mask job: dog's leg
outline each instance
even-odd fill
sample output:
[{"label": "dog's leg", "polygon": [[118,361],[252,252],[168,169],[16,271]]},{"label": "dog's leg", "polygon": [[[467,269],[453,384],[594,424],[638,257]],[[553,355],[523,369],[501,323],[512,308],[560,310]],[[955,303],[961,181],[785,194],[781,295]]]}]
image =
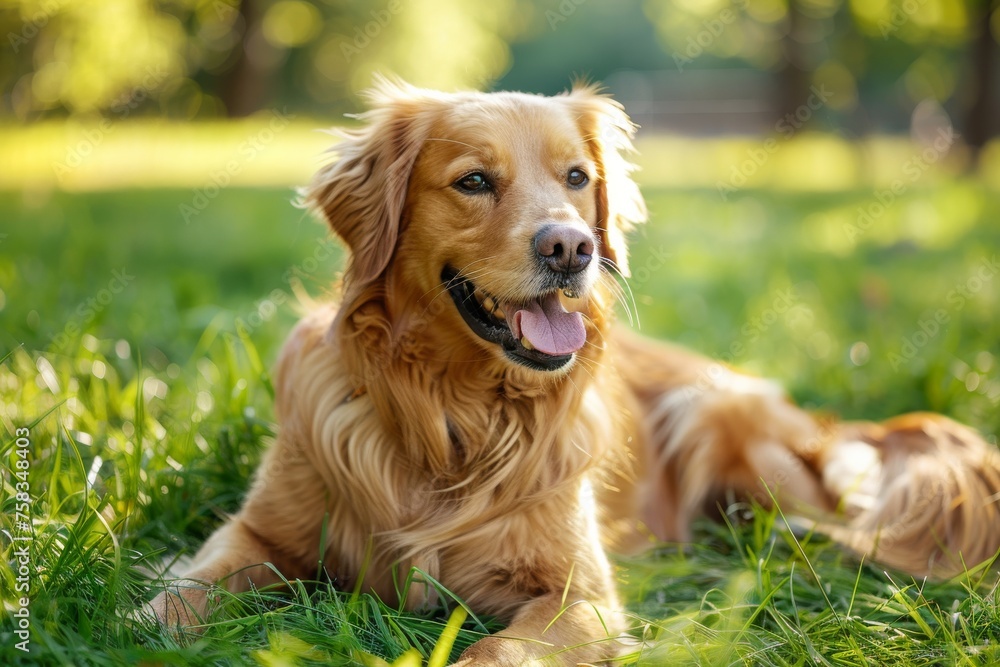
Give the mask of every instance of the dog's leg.
[{"label": "dog's leg", "polygon": [[309,571],[305,564],[318,561],[320,536],[327,506],[328,496],[314,466],[283,436],[275,446],[267,452],[241,511],[210,537],[194,557],[191,567],[183,574],[182,583],[158,595],[151,604],[158,619],[169,627],[197,625],[203,620],[208,609],[208,593],[212,585],[221,584],[230,592],[243,592],[254,586],[265,586],[280,582],[276,569],[289,579],[315,575],[315,570]]},{"label": "dog's leg", "polygon": [[683,541],[690,540],[689,521],[697,515],[713,511],[715,504],[732,499],[752,499],[767,507],[776,499],[785,510],[826,511],[834,508],[834,497],[824,488],[816,463],[836,431],[826,429],[805,412],[788,402],[777,388],[763,380],[732,374],[738,382],[703,388],[683,387],[670,389],[648,407],[648,455],[652,464],[646,480],[643,518],[659,539]]},{"label": "dog's leg", "polygon": [[526,665],[559,665],[598,664],[615,656],[621,649],[618,640],[623,627],[621,615],[614,606],[600,608],[588,601],[581,601],[563,608],[562,593],[544,595],[525,604],[504,631],[477,641],[464,652],[454,667],[520,667]]},{"label": "dog's leg", "polygon": [[819,457],[837,433],[789,402],[780,387],[773,382],[741,374],[718,363],[678,347],[651,341],[619,328],[615,340],[616,367],[636,408],[637,422],[631,446],[635,458],[637,510],[642,521],[662,541],[690,541],[690,521],[698,515],[715,512],[717,505],[731,499],[753,499],[766,506],[775,498],[785,510],[828,510],[834,507],[834,497],[824,488],[819,472]]},{"label": "dog's leg", "polygon": [[249,589],[251,585],[262,586],[277,582],[278,578],[272,570],[263,564],[277,560],[271,548],[249,529],[241,517],[237,516],[214,533],[202,547],[194,558],[192,569],[179,581],[157,596],[151,603],[152,609],[161,623],[170,628],[197,626],[202,623],[208,610],[208,597],[211,586],[221,582],[229,592],[241,592]]}]

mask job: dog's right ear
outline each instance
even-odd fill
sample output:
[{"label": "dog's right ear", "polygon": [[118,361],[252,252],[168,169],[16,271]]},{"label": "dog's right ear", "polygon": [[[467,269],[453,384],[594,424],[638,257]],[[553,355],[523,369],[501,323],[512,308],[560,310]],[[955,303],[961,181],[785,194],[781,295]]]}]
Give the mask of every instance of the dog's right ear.
[{"label": "dog's right ear", "polygon": [[351,257],[345,277],[346,282],[359,286],[373,281],[385,271],[391,259],[403,224],[404,207],[410,174],[431,126],[433,99],[422,90],[401,82],[380,78],[366,96],[371,110],[357,116],[365,126],[342,131],[343,140],[331,149],[337,156],[335,161],[318,172],[310,185],[301,192],[303,204],[322,213],[334,231],[350,249]]},{"label": "dog's right ear", "polygon": [[627,159],[628,154],[634,152],[632,140],[636,127],[628,117],[621,105],[602,93],[598,86],[580,82],[564,97],[573,107],[596,166],[595,190],[597,199],[598,219],[597,230],[602,258],[608,259],[617,272],[626,278],[630,275],[627,252],[626,234],[637,224],[645,222],[647,218],[646,206],[638,187],[631,177],[634,166]]}]

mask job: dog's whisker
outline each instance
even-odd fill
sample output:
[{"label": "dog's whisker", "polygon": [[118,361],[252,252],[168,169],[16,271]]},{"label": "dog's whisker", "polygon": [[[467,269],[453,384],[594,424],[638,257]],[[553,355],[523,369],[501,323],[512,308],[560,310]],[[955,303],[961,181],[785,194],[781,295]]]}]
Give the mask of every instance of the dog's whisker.
[{"label": "dog's whisker", "polygon": [[482,262],[492,261],[496,257],[485,257],[472,261],[459,270],[453,278],[447,281],[443,281],[437,286],[423,293],[422,297],[427,296],[430,292],[439,287],[446,289],[453,287],[456,282],[465,279],[471,280],[474,277],[478,277],[485,274],[483,273],[490,270],[490,266],[476,271],[468,271],[469,267]]},{"label": "dog's whisker", "polygon": [[622,288],[610,274],[604,273],[606,277],[605,282],[615,302],[621,305],[629,321],[629,326],[634,327],[635,323],[632,311]]},{"label": "dog's whisker", "polygon": [[[586,361],[578,355],[577,360],[581,370],[585,372],[591,380],[597,380],[592,368],[587,366]],[[568,376],[568,379],[578,394],[583,395],[584,390],[580,388],[576,381],[572,376]]]},{"label": "dog's whisker", "polygon": [[622,276],[622,281],[621,283],[625,292],[627,292],[628,298],[631,305],[631,309],[634,314],[634,323],[630,316],[630,322],[636,329],[641,329],[641,322],[640,322],[638,309],[632,289],[628,279]]},{"label": "dog's whisker", "polygon": [[[485,268],[470,272],[464,274],[460,272],[456,277],[448,281],[444,281],[432,289],[425,292],[420,296],[421,300],[427,296],[431,291],[438,290],[438,293],[434,295],[428,303],[420,313],[419,320],[422,321],[427,312],[435,302],[439,298],[448,293],[450,287],[454,286],[454,282],[462,278],[467,278],[471,280],[473,277],[477,278],[487,274],[490,268]],[[485,257],[473,261],[465,266],[468,267],[481,262],[490,261],[495,257]]]},{"label": "dog's whisker", "polygon": [[[641,328],[639,321],[638,310],[636,302],[630,286],[627,280],[621,272],[614,261],[609,258],[602,258],[602,273],[608,277],[608,283],[613,293],[625,311],[631,326],[635,328]],[[605,264],[611,265],[614,269],[616,274],[621,278],[621,282],[609,271],[605,268]],[[626,291],[628,299],[626,302]]]},{"label": "dog's whisker", "polygon": [[443,281],[433,288],[422,294],[421,298],[426,297],[432,290],[439,289],[442,291],[446,291],[455,286],[459,281],[468,280],[475,282],[475,280],[487,275],[491,272],[491,267],[484,267],[480,269],[469,271],[468,267],[484,261],[489,261],[493,258],[483,258],[470,263],[462,270],[457,272],[456,276],[447,281]]}]

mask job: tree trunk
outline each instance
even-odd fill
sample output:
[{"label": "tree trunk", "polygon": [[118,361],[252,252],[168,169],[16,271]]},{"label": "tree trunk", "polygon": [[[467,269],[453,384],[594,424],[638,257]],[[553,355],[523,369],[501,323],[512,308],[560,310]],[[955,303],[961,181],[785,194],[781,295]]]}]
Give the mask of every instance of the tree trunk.
[{"label": "tree trunk", "polygon": [[223,78],[220,87],[220,96],[229,117],[245,117],[260,109],[264,103],[269,86],[271,71],[263,69],[256,65],[253,58],[247,56],[248,50],[262,48],[261,19],[257,4],[254,0],[242,0],[237,7],[240,19],[235,24],[243,26],[243,36],[237,45],[238,53],[236,62]]},{"label": "tree trunk", "polygon": [[997,105],[995,83],[997,73],[997,60],[1000,56],[996,40],[991,33],[990,24],[990,16],[996,3],[987,1],[973,4],[980,6],[974,23],[978,29],[971,47],[969,79],[972,96],[965,121],[964,134],[965,142],[971,147],[976,158],[987,141],[997,132],[1000,109]]},{"label": "tree trunk", "polygon": [[809,72],[807,70],[808,54],[806,45],[800,38],[806,21],[812,20],[802,14],[797,0],[789,0],[788,7],[789,31],[782,41],[785,61],[785,66],[779,73],[779,103],[778,114],[783,118],[794,117],[796,112],[807,100],[810,82]]}]

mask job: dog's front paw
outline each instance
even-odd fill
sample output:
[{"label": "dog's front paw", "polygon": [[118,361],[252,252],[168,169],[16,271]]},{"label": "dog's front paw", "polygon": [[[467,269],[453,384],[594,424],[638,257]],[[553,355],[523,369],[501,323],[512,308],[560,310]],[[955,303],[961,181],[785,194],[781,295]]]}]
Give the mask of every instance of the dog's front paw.
[{"label": "dog's front paw", "polygon": [[452,667],[549,667],[565,664],[554,656],[547,660],[534,657],[526,650],[526,642],[524,641],[493,636],[484,638],[476,642],[462,653],[458,660]]},{"label": "dog's front paw", "polygon": [[193,631],[198,632],[207,608],[208,589],[201,586],[181,588],[176,593],[169,590],[164,591],[158,595],[149,604],[151,610],[161,625],[173,632]]}]

